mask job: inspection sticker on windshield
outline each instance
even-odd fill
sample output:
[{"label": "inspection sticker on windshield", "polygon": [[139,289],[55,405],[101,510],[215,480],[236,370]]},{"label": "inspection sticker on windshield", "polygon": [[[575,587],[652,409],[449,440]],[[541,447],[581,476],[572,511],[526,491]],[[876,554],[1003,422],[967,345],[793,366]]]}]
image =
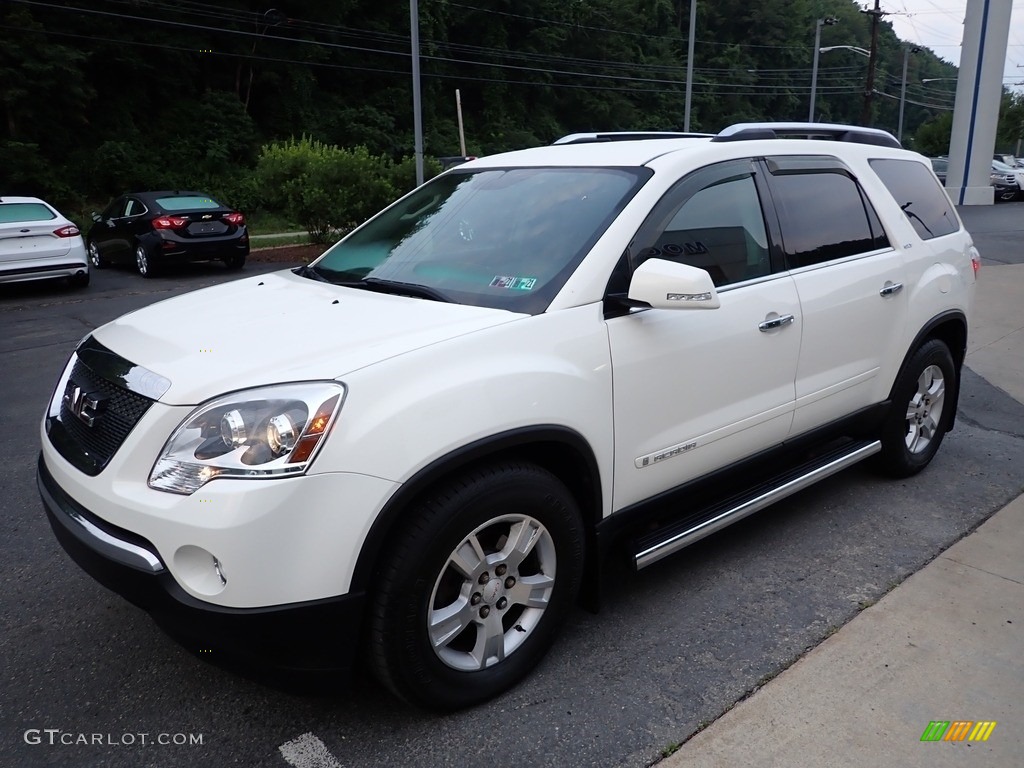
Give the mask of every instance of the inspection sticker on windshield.
[{"label": "inspection sticker on windshield", "polygon": [[509,290],[519,290],[528,291],[533,290],[538,279],[534,277],[495,276],[489,285],[492,287],[501,288]]}]

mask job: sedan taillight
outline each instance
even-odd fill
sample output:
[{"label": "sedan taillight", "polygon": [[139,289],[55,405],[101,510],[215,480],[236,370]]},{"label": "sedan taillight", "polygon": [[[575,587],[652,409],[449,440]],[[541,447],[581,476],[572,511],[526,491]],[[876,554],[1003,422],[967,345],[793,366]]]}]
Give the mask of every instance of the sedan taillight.
[{"label": "sedan taillight", "polygon": [[239,212],[231,212],[223,216],[223,220],[233,225],[240,226],[245,224],[245,219],[243,214]]},{"label": "sedan taillight", "polygon": [[179,229],[188,225],[189,221],[188,217],[176,216],[167,216],[154,219],[152,223],[154,229]]},{"label": "sedan taillight", "polygon": [[80,231],[78,227],[74,225],[68,225],[53,231],[53,234],[60,238],[64,238],[73,237],[79,235]]}]

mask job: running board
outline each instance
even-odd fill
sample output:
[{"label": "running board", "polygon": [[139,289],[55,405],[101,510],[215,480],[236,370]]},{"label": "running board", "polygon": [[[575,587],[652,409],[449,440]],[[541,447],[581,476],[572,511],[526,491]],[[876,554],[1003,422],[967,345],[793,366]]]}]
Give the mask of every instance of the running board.
[{"label": "running board", "polygon": [[881,443],[875,440],[848,443],[800,464],[759,484],[755,488],[688,515],[683,519],[635,540],[634,566],[639,570],[715,532],[858,462],[880,451]]}]

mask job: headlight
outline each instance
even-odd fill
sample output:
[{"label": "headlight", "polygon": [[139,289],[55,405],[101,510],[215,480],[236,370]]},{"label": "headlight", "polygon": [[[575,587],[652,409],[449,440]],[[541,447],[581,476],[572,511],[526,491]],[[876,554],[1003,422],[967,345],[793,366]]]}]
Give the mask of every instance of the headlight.
[{"label": "headlight", "polygon": [[202,405],[186,418],[167,441],[149,476],[149,486],[155,489],[190,495],[207,482],[217,477],[267,479],[297,475],[304,472],[320,447],[337,416],[345,394],[345,388],[335,381],[271,386],[233,393]]}]

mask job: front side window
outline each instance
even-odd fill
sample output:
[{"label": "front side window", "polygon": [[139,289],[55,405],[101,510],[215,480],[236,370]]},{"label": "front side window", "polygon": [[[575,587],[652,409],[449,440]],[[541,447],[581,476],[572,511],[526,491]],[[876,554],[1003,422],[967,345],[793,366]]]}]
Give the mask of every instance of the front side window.
[{"label": "front side window", "polygon": [[897,202],[920,237],[925,240],[953,233],[959,230],[959,223],[947,196],[924,165],[908,160],[874,159],[869,161],[872,168]]},{"label": "front side window", "polygon": [[795,168],[773,173],[770,180],[773,198],[779,217],[788,267],[794,269],[868,252],[889,246],[888,241],[875,213],[854,179],[842,170],[830,169]]},{"label": "front side window", "polygon": [[602,233],[651,174],[643,168],[508,168],[450,172],[433,180],[371,220],[327,251],[310,269],[311,276],[349,286],[534,314],[543,311]]},{"label": "front side window", "polygon": [[701,268],[708,272],[718,287],[767,275],[771,271],[767,236],[760,200],[754,180],[752,161],[742,160],[707,167],[681,180],[658,204],[634,241],[633,250],[637,255],[635,267],[648,258],[658,258]]}]

